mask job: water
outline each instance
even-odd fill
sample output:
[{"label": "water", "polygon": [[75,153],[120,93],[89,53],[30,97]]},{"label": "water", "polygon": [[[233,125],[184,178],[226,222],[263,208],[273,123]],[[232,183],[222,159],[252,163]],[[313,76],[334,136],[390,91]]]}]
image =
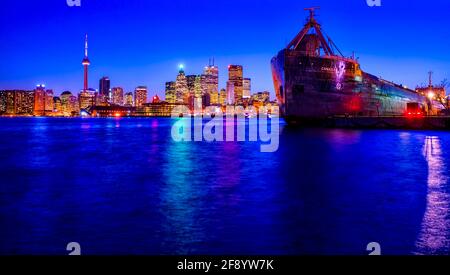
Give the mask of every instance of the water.
[{"label": "water", "polygon": [[274,153],[260,153],[260,143],[239,142],[215,143],[198,142],[178,143],[171,140],[170,132],[173,121],[169,119],[93,119],[1,118],[0,123],[0,254],[67,254],[66,245],[74,241],[81,244],[83,254],[148,254],[152,255],[183,254],[269,254],[273,255],[322,254],[368,254],[366,247],[369,242],[379,242],[383,254],[450,254],[450,133],[433,131],[403,131],[307,129],[292,129],[282,124],[279,150]]}]

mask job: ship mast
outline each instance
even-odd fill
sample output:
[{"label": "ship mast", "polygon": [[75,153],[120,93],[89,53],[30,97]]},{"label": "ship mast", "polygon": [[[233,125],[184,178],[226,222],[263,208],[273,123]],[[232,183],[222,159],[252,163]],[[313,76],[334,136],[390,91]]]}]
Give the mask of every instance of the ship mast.
[{"label": "ship mast", "polygon": [[322,31],[320,24],[316,21],[315,16],[315,10],[320,9],[320,7],[312,7],[310,8],[305,8],[310,14],[306,24],[305,24],[303,28],[290,43],[286,47],[287,50],[298,50],[301,43],[305,38],[311,29],[314,29],[320,43],[320,47],[323,49],[325,56],[335,56],[335,54],[332,46],[334,43],[328,37],[328,42]]}]

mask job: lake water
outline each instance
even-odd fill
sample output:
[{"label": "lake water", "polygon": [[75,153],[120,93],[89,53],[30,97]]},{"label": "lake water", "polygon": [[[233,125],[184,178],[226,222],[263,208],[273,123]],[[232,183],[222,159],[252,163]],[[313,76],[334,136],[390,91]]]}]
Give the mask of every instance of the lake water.
[{"label": "lake water", "polygon": [[45,118],[0,118],[0,254],[67,254],[66,245],[70,242],[80,242],[83,254],[139,254],[160,255],[199,254],[260,254],[283,255],[312,254],[368,254],[366,247],[369,242],[379,242],[383,254],[450,254],[450,132],[425,131],[309,129],[295,129],[282,124],[279,149],[274,153],[261,153],[259,142],[174,142],[171,137],[172,119],[67,119]]}]

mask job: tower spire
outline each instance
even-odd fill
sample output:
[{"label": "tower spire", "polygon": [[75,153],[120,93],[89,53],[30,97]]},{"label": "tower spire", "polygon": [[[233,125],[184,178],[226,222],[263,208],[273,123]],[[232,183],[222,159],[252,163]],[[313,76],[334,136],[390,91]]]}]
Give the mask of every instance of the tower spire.
[{"label": "tower spire", "polygon": [[85,57],[88,57],[88,36],[86,33],[85,38]]}]

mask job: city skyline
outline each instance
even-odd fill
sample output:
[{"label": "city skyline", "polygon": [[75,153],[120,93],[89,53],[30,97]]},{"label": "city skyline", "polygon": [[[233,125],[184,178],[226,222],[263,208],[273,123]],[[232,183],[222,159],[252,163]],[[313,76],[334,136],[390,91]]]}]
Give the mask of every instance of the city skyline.
[{"label": "city skyline", "polygon": [[[255,1],[245,1],[242,5],[242,10],[234,11],[222,3],[207,6],[205,1],[197,1],[192,6],[179,1],[168,3],[150,3],[130,0],[126,5],[119,1],[86,1],[81,8],[70,8],[62,2],[47,6],[36,3],[15,3],[8,1],[3,5],[0,21],[5,29],[14,28],[15,32],[4,32],[6,41],[0,48],[6,57],[6,63],[11,65],[2,67],[0,75],[0,90],[31,89],[42,83],[54,90],[57,95],[67,90],[77,93],[82,89],[83,76],[79,67],[81,41],[86,32],[90,36],[90,55],[96,60],[89,68],[91,88],[99,89],[96,84],[101,77],[110,76],[112,86],[121,86],[127,93],[139,86],[147,86],[150,92],[164,99],[165,83],[176,73],[179,64],[184,64],[187,74],[199,74],[210,58],[214,57],[219,68],[219,89],[226,88],[227,74],[225,68],[231,64],[242,64],[246,69],[247,77],[251,78],[253,91],[269,90],[274,98],[269,61],[304,22],[303,7],[316,4],[312,1],[297,3],[288,0],[278,4],[273,1],[264,1],[263,5],[254,5]],[[436,83],[449,77],[450,59],[443,54],[449,37],[440,33],[438,29],[428,28],[427,24],[447,24],[449,19],[438,15],[450,7],[449,2],[436,0],[433,7],[418,7],[419,3],[400,1],[393,3],[385,3],[379,8],[370,8],[362,1],[344,4],[321,3],[322,8],[319,12],[319,21],[335,39],[341,50],[348,56],[355,50],[364,69],[376,73],[384,78],[412,88],[428,81],[426,73],[431,69],[435,72]],[[289,3],[293,10],[282,18],[274,6]],[[429,23],[413,19],[423,15],[432,10],[435,15],[428,19]],[[39,23],[32,19],[35,13],[46,17],[48,23]],[[24,18],[20,23],[10,17],[16,11]],[[110,15],[122,15],[127,19],[117,23]],[[80,16],[90,16],[89,23],[78,24]],[[348,8],[356,9],[354,18],[345,16]],[[433,37],[433,43],[427,43],[424,37]],[[372,43],[389,39],[392,43]],[[185,10],[175,8],[177,4],[185,6]],[[195,29],[199,28],[199,32],[185,31]],[[422,31],[423,38],[416,35]],[[373,19],[383,17],[383,21]],[[404,26],[414,26],[405,30]]]}]

